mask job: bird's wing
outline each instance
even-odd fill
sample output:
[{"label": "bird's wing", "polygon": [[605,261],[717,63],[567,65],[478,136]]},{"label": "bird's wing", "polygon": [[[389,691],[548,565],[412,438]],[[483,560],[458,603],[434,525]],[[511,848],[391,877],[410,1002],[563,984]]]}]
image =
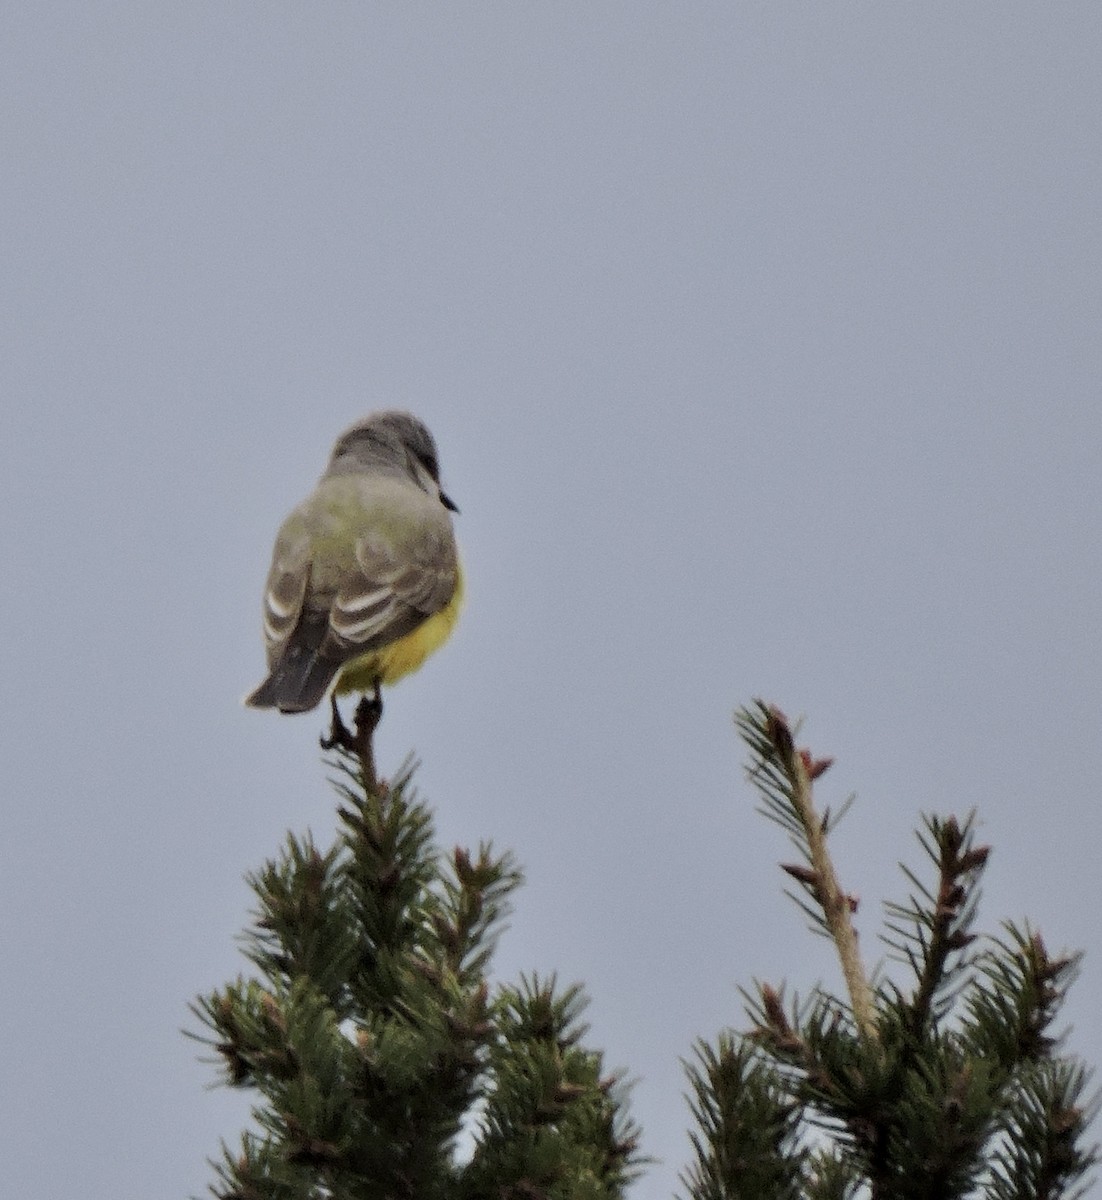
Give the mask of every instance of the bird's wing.
[{"label": "bird's wing", "polygon": [[279,659],[299,624],[310,582],[311,568],[308,539],[296,538],[286,543],[278,541],[266,584],[263,607],[263,629],[268,661],[270,665]]},{"label": "bird's wing", "polygon": [[329,612],[330,635],[342,648],[359,650],[380,647],[402,637],[434,613],[445,607],[454,593],[458,576],[456,554],[449,528],[442,523],[422,528],[414,546],[407,541],[398,546],[381,534],[368,533],[356,541],[355,556],[359,570],[340,587]]}]

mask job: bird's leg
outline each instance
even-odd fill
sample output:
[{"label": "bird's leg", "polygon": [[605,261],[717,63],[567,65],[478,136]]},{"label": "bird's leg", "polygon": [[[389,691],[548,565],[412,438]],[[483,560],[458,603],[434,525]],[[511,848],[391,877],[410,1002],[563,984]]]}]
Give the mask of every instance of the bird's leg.
[{"label": "bird's leg", "polygon": [[339,747],[354,753],[358,751],[358,746],[352,733],[344,723],[338,705],[335,692],[330,692],[331,714],[331,725],[329,735],[320,737],[320,744],[322,749],[327,751]]},{"label": "bird's leg", "polygon": [[355,736],[356,752],[360,758],[365,784],[370,790],[377,791],[379,787],[375,766],[373,744],[373,735],[382,717],[383,707],[379,681],[376,679],[373,694],[364,694],[356,708],[356,731]]}]

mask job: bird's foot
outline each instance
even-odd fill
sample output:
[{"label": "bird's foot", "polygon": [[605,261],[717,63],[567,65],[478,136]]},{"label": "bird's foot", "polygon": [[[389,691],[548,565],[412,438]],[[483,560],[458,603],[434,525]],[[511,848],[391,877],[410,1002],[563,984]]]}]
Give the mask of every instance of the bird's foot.
[{"label": "bird's foot", "polygon": [[373,745],[373,735],[382,717],[383,705],[379,685],[376,681],[373,694],[364,694],[356,707],[354,732],[343,721],[335,694],[331,692],[330,699],[332,715],[329,735],[320,739],[321,748],[327,751],[338,747],[359,757],[365,787],[372,791],[379,791],[380,783],[376,775]]},{"label": "bird's foot", "polygon": [[335,693],[330,693],[331,723],[329,735],[319,738],[321,748],[326,751],[339,748],[355,753],[358,749],[354,735],[344,723],[338,704]]}]

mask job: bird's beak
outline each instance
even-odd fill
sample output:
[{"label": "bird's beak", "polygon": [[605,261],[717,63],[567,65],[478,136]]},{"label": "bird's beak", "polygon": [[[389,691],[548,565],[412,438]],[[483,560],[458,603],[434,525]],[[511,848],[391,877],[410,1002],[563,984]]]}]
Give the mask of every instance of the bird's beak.
[{"label": "bird's beak", "polygon": [[439,497],[442,504],[449,510],[458,514],[460,511],[457,505],[441,490],[439,492]]}]

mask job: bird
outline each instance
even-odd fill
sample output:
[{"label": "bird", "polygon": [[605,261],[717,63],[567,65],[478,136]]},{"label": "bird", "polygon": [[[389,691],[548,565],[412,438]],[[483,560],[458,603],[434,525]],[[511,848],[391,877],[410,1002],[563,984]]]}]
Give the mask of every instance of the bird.
[{"label": "bird", "polygon": [[424,423],[406,411],[382,411],[371,414],[339,435],[316,489],[284,521],[276,538],[263,600],[263,630],[269,675],[243,702],[251,707],[295,714],[314,710],[325,695],[375,691],[414,671],[451,636],[463,601],[464,581],[451,518],[459,509],[442,489],[436,443]]}]

